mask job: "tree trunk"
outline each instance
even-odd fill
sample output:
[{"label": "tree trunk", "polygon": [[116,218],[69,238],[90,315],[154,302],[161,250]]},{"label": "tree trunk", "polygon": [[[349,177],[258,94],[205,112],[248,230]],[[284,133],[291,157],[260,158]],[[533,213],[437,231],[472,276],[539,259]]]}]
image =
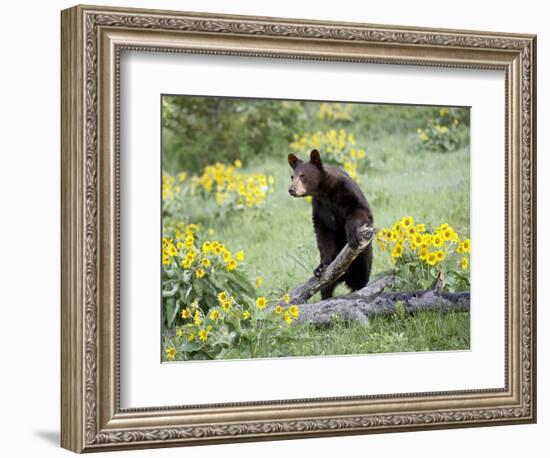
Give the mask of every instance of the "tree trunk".
[{"label": "tree trunk", "polygon": [[354,321],[367,324],[370,316],[379,315],[388,315],[396,312],[399,304],[401,304],[405,313],[412,314],[421,310],[444,312],[466,312],[470,310],[470,292],[444,292],[436,288],[427,291],[405,292],[387,292],[382,290],[394,283],[395,278],[391,275],[374,281],[364,288],[349,295],[324,300],[316,303],[299,305],[300,314],[296,322],[311,322],[316,325],[321,326],[330,324],[333,319],[337,319],[348,322]]}]

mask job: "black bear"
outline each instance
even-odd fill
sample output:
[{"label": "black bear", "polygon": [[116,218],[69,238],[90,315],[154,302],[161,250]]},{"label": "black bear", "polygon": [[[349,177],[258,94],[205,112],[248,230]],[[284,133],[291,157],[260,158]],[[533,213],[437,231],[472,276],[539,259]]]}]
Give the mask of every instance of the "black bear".
[{"label": "black bear", "polygon": [[[288,161],[293,170],[289,192],[292,197],[312,196],[312,216],[320,257],[320,265],[313,271],[317,277],[328,266],[347,243],[353,248],[357,248],[359,241],[358,229],[365,224],[372,226],[373,222],[373,215],[366,198],[357,184],[348,174],[336,167],[323,165],[320,154],[316,149],[310,152],[310,162],[303,162],[293,154],[288,154]],[[332,284],[326,286],[321,289],[321,295],[323,299],[331,297],[337,284],[343,281],[354,291],[364,287],[369,279],[373,258],[372,243],[352,262],[345,274]]]}]

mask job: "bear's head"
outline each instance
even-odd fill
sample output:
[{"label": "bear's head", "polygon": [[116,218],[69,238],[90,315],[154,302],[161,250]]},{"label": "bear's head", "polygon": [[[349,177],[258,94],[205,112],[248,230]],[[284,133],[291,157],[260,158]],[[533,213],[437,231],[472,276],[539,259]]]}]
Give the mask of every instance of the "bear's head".
[{"label": "bear's head", "polygon": [[315,149],[310,152],[310,160],[307,162],[302,161],[293,154],[288,154],[288,161],[293,170],[291,177],[292,182],[289,188],[289,194],[294,197],[300,197],[311,196],[317,194],[320,185],[324,176],[324,170],[319,151]]}]

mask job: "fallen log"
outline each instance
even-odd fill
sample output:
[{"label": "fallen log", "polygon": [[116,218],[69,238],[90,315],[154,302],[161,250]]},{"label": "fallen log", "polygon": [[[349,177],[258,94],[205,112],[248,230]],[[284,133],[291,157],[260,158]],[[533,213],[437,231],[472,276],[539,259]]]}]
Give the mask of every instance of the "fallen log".
[{"label": "fallen log", "polygon": [[337,280],[347,269],[351,263],[373,240],[376,230],[365,225],[360,230],[359,238],[360,242],[357,249],[353,249],[347,244],[338,255],[319,277],[313,276],[303,283],[293,288],[289,294],[290,299],[289,303],[300,305],[300,313],[296,322],[311,322],[316,325],[328,325],[334,318],[346,321],[356,321],[367,324],[369,316],[378,315],[386,315],[395,313],[400,303],[406,313],[410,314],[423,310],[427,310],[443,312],[464,312],[470,310],[470,292],[443,292],[443,276],[439,275],[431,289],[422,291],[406,292],[384,291],[395,283],[395,278],[392,274],[373,281],[360,290],[348,295],[324,300],[309,305],[307,301],[324,286]]},{"label": "fallen log", "polygon": [[326,326],[336,319],[348,322],[354,321],[364,324],[368,324],[369,317],[376,315],[388,315],[396,313],[398,307],[402,307],[405,313],[412,314],[421,311],[454,312],[466,312],[470,310],[470,292],[444,292],[438,288],[424,291],[408,292],[382,291],[387,286],[393,284],[392,277],[384,277],[368,285],[364,288],[349,295],[333,298],[310,304],[304,304],[299,307],[300,314],[296,321],[299,323],[310,322],[317,326]]}]

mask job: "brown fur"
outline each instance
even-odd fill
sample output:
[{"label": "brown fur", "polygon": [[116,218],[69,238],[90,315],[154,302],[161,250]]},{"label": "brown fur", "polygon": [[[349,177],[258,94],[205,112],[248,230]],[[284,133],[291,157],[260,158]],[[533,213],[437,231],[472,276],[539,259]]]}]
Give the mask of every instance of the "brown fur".
[{"label": "brown fur", "polygon": [[[313,224],[320,256],[320,264],[314,271],[315,275],[319,275],[332,262],[347,242],[353,249],[359,245],[358,230],[363,224],[373,225],[373,215],[367,200],[357,183],[348,175],[338,168],[323,165],[318,150],[313,150],[310,155],[310,160],[305,163],[291,153],[288,158],[289,163],[293,170],[292,183],[288,192],[295,197],[312,196],[312,214]],[[344,281],[354,291],[364,287],[368,282],[372,265],[373,254],[371,244],[352,263],[344,275],[336,282],[323,288],[321,294],[323,299],[331,297],[338,282]]]}]

